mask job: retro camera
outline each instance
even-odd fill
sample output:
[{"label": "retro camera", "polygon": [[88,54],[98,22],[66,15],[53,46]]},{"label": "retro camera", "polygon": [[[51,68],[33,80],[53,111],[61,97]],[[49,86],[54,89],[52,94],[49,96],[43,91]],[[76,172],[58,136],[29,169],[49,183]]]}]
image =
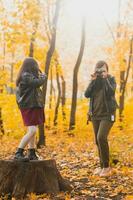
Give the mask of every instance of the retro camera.
[{"label": "retro camera", "polygon": [[98,76],[96,77],[102,78],[102,73],[105,72],[104,68],[97,68],[95,72],[95,74]]}]

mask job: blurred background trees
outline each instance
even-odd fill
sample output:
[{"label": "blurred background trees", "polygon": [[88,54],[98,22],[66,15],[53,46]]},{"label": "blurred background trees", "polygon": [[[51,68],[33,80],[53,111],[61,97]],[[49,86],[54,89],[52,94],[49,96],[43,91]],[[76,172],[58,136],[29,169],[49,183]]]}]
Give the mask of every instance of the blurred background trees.
[{"label": "blurred background trees", "polygon": [[[13,0],[7,1],[1,0],[0,3],[0,63],[0,129],[2,134],[14,132],[23,127],[22,122],[15,100],[15,82],[16,76],[23,60],[27,56],[31,56],[38,60],[41,70],[46,73],[48,77],[47,82],[43,87],[43,94],[46,117],[46,126],[39,127],[39,139],[38,146],[45,144],[45,127],[52,130],[57,133],[58,129],[69,130],[74,130],[83,123],[84,127],[86,124],[86,115],[88,108],[88,104],[83,95],[86,88],[89,82],[89,77],[97,60],[105,58],[109,65],[110,71],[117,79],[117,100],[119,103],[119,118],[121,124],[125,113],[125,106],[127,102],[133,102],[133,58],[132,53],[133,49],[133,26],[132,22],[133,16],[133,4],[131,0],[125,2],[123,11],[122,1],[118,0],[118,9],[116,10],[118,18],[115,21],[109,22],[105,15],[100,14],[104,24],[107,29],[101,36],[102,44],[99,44],[100,38],[96,38],[94,32],[91,37],[91,26],[97,27],[99,25],[91,23],[92,20],[88,14],[85,16],[86,24],[82,19],[84,13],[80,12],[80,7],[84,4],[73,4],[73,16],[75,16],[75,22],[72,17],[72,13],[66,12],[65,8],[66,4],[66,0],[48,0],[44,1],[40,0]],[[73,39],[68,44],[69,33]],[[86,27],[86,43],[85,40],[85,25]],[[76,8],[77,14],[74,13]]]}]

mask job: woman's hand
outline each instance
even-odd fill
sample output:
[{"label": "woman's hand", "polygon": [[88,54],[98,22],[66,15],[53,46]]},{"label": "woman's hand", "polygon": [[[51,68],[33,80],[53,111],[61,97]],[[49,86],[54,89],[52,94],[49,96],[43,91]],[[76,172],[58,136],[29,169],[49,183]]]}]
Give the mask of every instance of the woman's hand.
[{"label": "woman's hand", "polygon": [[91,74],[91,80],[96,80],[97,76],[95,72],[94,74]]},{"label": "woman's hand", "polygon": [[106,79],[108,76],[108,75],[107,71],[103,71],[105,72],[102,72],[102,78]]},{"label": "woman's hand", "polygon": [[47,78],[47,75],[45,73],[41,73],[40,76],[41,78],[45,78],[43,77]]}]

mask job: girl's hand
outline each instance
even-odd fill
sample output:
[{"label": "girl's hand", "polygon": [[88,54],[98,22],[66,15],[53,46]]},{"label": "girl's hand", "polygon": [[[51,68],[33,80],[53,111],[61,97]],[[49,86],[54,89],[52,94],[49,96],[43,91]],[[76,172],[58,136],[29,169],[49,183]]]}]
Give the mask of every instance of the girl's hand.
[{"label": "girl's hand", "polygon": [[42,73],[38,76],[41,78],[45,78],[46,80],[47,76],[45,73]]},{"label": "girl's hand", "polygon": [[48,76],[44,73],[41,73],[40,76]]}]

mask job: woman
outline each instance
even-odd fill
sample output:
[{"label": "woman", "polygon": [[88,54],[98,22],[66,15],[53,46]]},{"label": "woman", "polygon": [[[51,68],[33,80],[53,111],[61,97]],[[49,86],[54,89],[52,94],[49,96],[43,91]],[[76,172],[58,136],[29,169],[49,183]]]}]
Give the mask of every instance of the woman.
[{"label": "woman", "polygon": [[[44,123],[45,118],[44,117],[44,109],[42,96],[42,92],[40,88],[44,83],[46,78],[46,75],[40,72],[38,64],[36,60],[30,57],[29,57],[24,60],[24,61],[20,69],[16,82],[16,87],[17,85],[16,92],[16,99],[19,109],[20,109],[23,120],[25,126],[27,126],[27,132],[23,138],[22,139],[15,154],[14,160],[15,159],[24,161],[31,160],[38,160],[38,156],[36,155],[35,148],[35,134],[37,129],[36,125],[37,126]],[[28,157],[25,157],[24,153],[24,149],[28,143],[29,147],[28,152]]]},{"label": "woman", "polygon": [[108,66],[106,62],[104,61],[99,61],[96,65],[94,74],[91,75],[91,81],[88,87],[85,92],[85,97],[90,99],[89,114],[89,118],[92,122],[95,135],[96,144],[97,144],[100,161],[100,168],[97,168],[94,173],[96,175],[104,176],[108,176],[110,174],[111,170],[110,166],[109,165],[109,147],[107,138],[110,130],[113,125],[115,121],[115,115],[116,109],[118,106],[115,99],[116,82],[114,77],[108,74]]}]

